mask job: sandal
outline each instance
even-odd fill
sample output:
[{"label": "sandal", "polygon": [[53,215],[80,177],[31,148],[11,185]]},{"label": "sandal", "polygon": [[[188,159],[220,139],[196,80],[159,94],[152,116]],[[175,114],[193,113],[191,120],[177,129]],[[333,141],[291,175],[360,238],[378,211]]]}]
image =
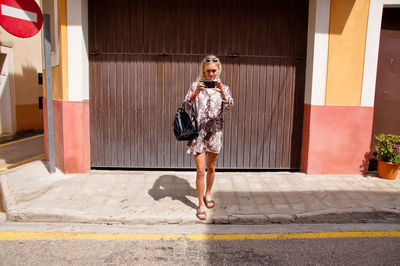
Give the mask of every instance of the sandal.
[{"label": "sandal", "polygon": [[[215,201],[213,200],[206,200],[204,196],[204,200],[206,207],[210,209],[214,207],[215,205]],[[209,206],[209,204],[214,204],[211,206]]]},{"label": "sandal", "polygon": [[207,215],[205,211],[199,211],[199,209],[197,209],[196,216],[197,218],[201,220],[205,220],[207,219]]}]

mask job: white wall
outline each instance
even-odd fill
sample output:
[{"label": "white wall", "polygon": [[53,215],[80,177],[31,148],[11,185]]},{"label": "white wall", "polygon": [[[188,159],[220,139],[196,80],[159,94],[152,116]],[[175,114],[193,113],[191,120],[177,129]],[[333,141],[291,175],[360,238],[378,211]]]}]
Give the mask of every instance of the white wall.
[{"label": "white wall", "polygon": [[310,0],[309,5],[309,16],[308,31],[306,72],[305,95],[305,103],[313,105],[325,105],[326,76],[327,70],[328,43],[329,37],[330,0]]},{"label": "white wall", "polygon": [[67,0],[67,20],[68,28],[67,26],[68,56],[68,101],[81,101],[89,99],[89,81],[88,42],[88,17],[87,0]]},{"label": "white wall", "polygon": [[15,92],[13,75],[12,70],[14,69],[13,64],[13,49],[9,47],[4,46],[0,46],[0,105],[0,135],[10,134],[14,134],[16,130],[15,104]]}]

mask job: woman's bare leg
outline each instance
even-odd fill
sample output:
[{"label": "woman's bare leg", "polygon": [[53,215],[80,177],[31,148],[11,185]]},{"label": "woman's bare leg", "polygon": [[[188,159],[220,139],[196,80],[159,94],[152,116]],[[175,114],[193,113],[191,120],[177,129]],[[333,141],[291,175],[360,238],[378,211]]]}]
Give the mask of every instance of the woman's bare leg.
[{"label": "woman's bare leg", "polygon": [[194,155],[194,158],[196,166],[197,171],[196,184],[196,188],[199,202],[199,206],[198,210],[201,211],[205,211],[205,204],[203,200],[204,194],[204,187],[205,165],[205,153],[200,153],[202,154],[198,154]]},{"label": "woman's bare leg", "polygon": [[[207,200],[211,200],[211,190],[214,182],[215,176],[215,171],[216,163],[218,158],[218,154],[213,153],[209,152],[208,154],[207,152],[207,178],[206,176],[207,181],[206,186],[205,199]],[[212,207],[214,206],[209,206]]]}]

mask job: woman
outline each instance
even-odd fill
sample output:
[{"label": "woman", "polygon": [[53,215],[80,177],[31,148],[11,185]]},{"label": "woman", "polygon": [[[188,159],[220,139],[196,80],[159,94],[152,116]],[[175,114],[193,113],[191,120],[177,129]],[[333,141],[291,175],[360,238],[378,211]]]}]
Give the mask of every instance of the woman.
[{"label": "woman", "polygon": [[[220,76],[222,68],[220,60],[215,55],[208,55],[202,61],[199,77],[191,86],[185,98],[185,102],[191,104],[195,104],[196,113],[199,129],[199,136],[195,139],[187,143],[188,153],[193,153],[197,171],[196,187],[199,203],[196,215],[199,219],[204,220],[208,218],[204,208],[213,208],[215,204],[211,197],[211,191],[215,176],[215,167],[223,142],[223,113],[224,109],[229,109],[233,104],[233,99],[229,87],[221,83]],[[215,81],[215,87],[206,89],[203,81]],[[206,189],[204,195],[204,182],[206,158],[207,153],[207,166]]]}]

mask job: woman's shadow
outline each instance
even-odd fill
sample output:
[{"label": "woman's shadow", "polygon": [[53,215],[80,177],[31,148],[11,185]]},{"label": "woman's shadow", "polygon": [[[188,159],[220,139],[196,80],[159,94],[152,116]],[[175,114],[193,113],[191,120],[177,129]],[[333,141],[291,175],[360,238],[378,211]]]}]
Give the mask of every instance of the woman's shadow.
[{"label": "woman's shadow", "polygon": [[197,197],[197,193],[195,188],[191,187],[188,181],[182,178],[172,175],[163,175],[158,178],[153,185],[153,186],[148,192],[153,199],[157,201],[163,198],[167,197],[171,197],[172,200],[179,200],[184,204],[194,209],[197,209],[197,205],[187,198],[187,196]]}]

